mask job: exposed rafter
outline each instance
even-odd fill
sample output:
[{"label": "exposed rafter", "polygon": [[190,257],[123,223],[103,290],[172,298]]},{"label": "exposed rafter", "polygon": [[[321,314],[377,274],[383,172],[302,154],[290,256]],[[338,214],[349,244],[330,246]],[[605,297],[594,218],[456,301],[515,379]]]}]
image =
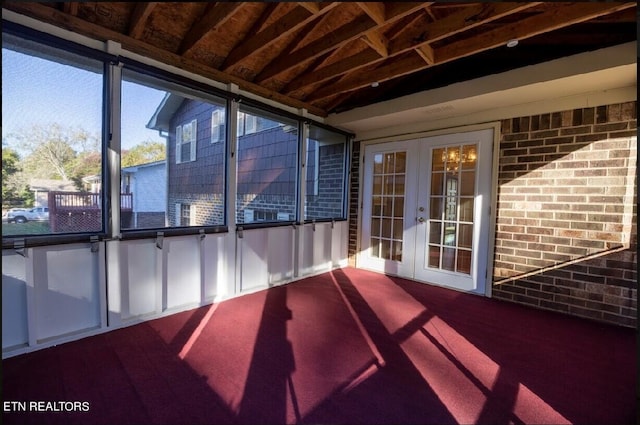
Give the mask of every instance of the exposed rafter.
[{"label": "exposed rafter", "polygon": [[184,55],[188,54],[198,42],[210,32],[227,22],[244,4],[244,2],[216,2],[213,6],[209,7],[205,15],[198,20],[184,37],[179,50],[179,54]]},{"label": "exposed rafter", "polygon": [[[416,19],[411,26],[390,42],[387,48],[388,56],[379,55],[375,56],[366,52],[361,52],[356,55],[342,59],[341,63],[332,64],[330,68],[323,68],[307,74],[292,82],[287,88],[288,93],[363,68],[376,62],[380,62],[387,57],[393,57],[414,50],[418,49],[422,46],[468,30],[518,12],[537,6],[539,3],[527,2],[523,3],[493,3],[481,4],[467,8],[431,24],[426,16]],[[428,62],[428,58],[434,56],[427,46],[426,52],[419,51],[420,55],[427,55],[425,60],[429,66],[434,64]]]},{"label": "exposed rafter", "polygon": [[[589,3],[552,4],[546,5],[553,13],[541,13],[514,23],[505,25],[467,40],[459,40],[435,50],[433,56],[439,64],[484,51],[502,45],[512,38],[523,39],[598,17],[605,14],[635,6],[635,3]],[[350,74],[336,83],[325,86],[309,95],[305,100],[309,102],[314,102],[330,96],[370,85],[374,81],[380,82],[419,71],[434,64],[427,64],[421,54],[405,55],[400,58],[385,61],[383,65],[369,65]]]},{"label": "exposed rafter", "polygon": [[[351,41],[364,36],[366,32],[383,26],[376,23],[366,14],[359,16],[347,24],[333,30],[323,38],[300,50],[295,55],[281,56],[276,58],[256,77],[255,82],[259,83],[263,82],[304,62],[319,56],[325,53],[329,50],[339,47]],[[388,24],[393,22],[418,10],[424,9],[429,3],[400,3],[391,10],[387,12],[387,20],[384,24]]]},{"label": "exposed rafter", "polygon": [[294,32],[303,27],[311,21],[328,12],[338,5],[338,3],[331,3],[315,14],[310,13],[307,8],[300,6],[296,7],[290,12],[259,33],[251,36],[243,41],[230,52],[222,66],[222,70],[227,70],[232,66],[252,55],[265,49]]},{"label": "exposed rafter", "polygon": [[144,30],[146,21],[149,16],[153,10],[157,6],[157,2],[143,2],[139,3],[136,3],[129,24],[128,36],[135,38],[140,38]]}]

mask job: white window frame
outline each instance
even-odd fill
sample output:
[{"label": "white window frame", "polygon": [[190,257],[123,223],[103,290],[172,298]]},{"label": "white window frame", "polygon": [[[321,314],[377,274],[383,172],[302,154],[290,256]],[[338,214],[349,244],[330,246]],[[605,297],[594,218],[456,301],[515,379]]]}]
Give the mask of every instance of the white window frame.
[{"label": "white window frame", "polygon": [[245,133],[245,113],[241,112],[238,112],[237,127],[237,136],[239,137],[244,135]]},{"label": "white window frame", "polygon": [[211,143],[217,143],[225,140],[225,113],[224,109],[213,109],[211,117]]},{"label": "white window frame", "polygon": [[176,226],[180,227],[181,226],[186,226],[182,222],[183,218],[187,217],[183,217],[183,207],[189,207],[189,222],[188,226],[196,225],[196,205],[192,204],[184,203],[176,203],[175,206],[176,222]]},{"label": "white window frame", "polygon": [[255,115],[247,114],[243,114],[245,115],[244,122],[244,133],[245,135],[252,134],[257,132],[257,118]]},{"label": "white window frame", "polygon": [[[186,124],[176,127],[176,164],[187,162],[191,162],[196,160],[197,138],[197,119],[194,119]],[[188,159],[182,158],[182,148],[185,143],[190,143],[190,154]],[[189,138],[189,141],[185,140],[185,136]]]}]

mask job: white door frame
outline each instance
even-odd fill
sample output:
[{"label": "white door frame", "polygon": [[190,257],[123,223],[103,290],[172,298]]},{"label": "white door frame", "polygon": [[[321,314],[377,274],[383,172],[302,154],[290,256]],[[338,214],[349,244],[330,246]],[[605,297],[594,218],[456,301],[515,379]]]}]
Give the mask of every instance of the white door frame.
[{"label": "white door frame", "polygon": [[[442,129],[417,133],[413,133],[366,140],[360,140],[359,166],[358,210],[357,217],[356,260],[356,267],[362,267],[364,254],[362,251],[363,247],[362,239],[363,235],[363,219],[364,213],[363,206],[364,198],[363,194],[364,182],[364,158],[366,147],[372,145],[393,142],[397,142],[443,135],[448,135],[489,129],[493,129],[493,141],[491,165],[491,192],[488,223],[488,236],[486,244],[487,254],[487,276],[484,295],[490,298],[492,293],[492,283],[496,227],[497,206],[499,149],[501,129],[501,122],[491,122],[489,123],[477,124],[461,127]],[[397,274],[391,270],[384,273],[392,275]]]}]

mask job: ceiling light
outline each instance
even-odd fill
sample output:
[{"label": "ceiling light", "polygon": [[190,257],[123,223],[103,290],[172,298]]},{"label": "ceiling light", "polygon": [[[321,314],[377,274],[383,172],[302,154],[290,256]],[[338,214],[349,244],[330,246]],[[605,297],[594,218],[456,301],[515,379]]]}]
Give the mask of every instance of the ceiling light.
[{"label": "ceiling light", "polygon": [[371,87],[375,88],[379,86],[379,82],[373,82],[372,84],[371,82]]},{"label": "ceiling light", "polygon": [[506,46],[510,48],[512,48],[518,45],[519,41],[516,39],[511,39],[507,41]]}]

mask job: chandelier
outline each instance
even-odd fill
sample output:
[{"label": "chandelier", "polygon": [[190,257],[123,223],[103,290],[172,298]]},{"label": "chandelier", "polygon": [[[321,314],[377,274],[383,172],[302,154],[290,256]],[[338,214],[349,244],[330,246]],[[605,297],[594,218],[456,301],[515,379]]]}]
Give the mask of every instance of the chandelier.
[{"label": "chandelier", "polygon": [[[457,172],[461,164],[469,163],[473,163],[477,160],[477,155],[475,149],[471,148],[467,150],[458,148],[453,149],[449,148],[442,151],[442,155],[441,159],[444,164],[446,164],[446,168],[447,172]],[[460,150],[464,150],[462,154],[460,154]]]}]

